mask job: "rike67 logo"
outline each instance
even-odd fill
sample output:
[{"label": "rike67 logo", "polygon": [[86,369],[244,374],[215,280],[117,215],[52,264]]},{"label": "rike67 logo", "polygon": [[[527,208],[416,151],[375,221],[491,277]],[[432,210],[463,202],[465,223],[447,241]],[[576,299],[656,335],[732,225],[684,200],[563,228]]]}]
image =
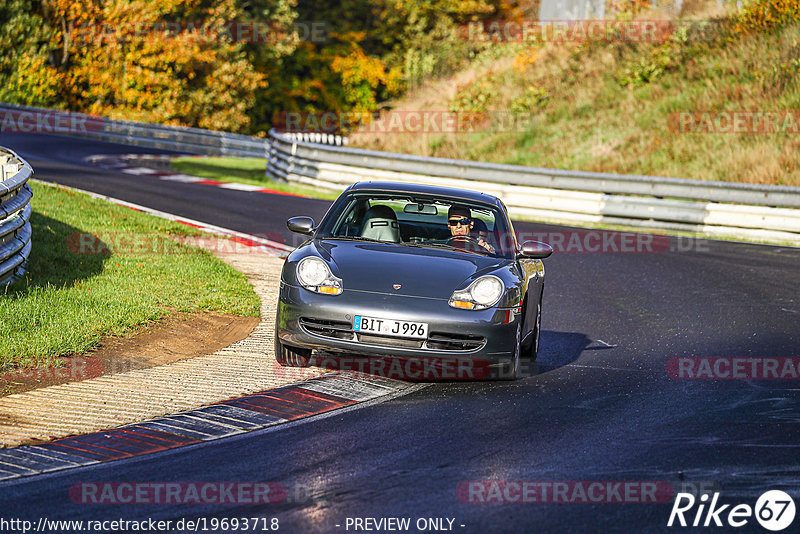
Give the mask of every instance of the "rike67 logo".
[{"label": "rike67 logo", "polygon": [[747,504],[739,504],[734,506],[730,504],[718,505],[719,493],[714,493],[709,502],[709,494],[704,494],[697,498],[689,493],[677,493],[667,525],[667,526],[718,527],[726,526],[736,528],[742,527],[749,524],[753,518],[764,528],[771,531],[782,531],[791,525],[795,517],[796,509],[794,501],[791,496],[781,490],[770,490],[761,495],[758,499],[754,508]]}]

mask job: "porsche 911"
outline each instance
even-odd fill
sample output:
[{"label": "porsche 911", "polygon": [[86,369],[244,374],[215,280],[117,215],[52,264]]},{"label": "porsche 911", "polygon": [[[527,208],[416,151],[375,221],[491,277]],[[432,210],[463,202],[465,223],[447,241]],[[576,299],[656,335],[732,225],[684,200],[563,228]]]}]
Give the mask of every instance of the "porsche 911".
[{"label": "porsche 911", "polygon": [[[531,241],[518,244],[504,204],[496,196],[451,188],[384,182],[361,182],[348,187],[331,206],[319,224],[309,217],[293,217],[286,222],[289,230],[309,237],[287,257],[282,271],[276,320],[275,353],[278,364],[294,366],[308,365],[314,351],[332,354],[441,364],[445,362],[457,370],[470,370],[472,378],[521,378],[526,363],[535,360],[539,349],[544,278],[543,260],[553,252],[547,244]],[[490,371],[476,376],[476,368]]]}]

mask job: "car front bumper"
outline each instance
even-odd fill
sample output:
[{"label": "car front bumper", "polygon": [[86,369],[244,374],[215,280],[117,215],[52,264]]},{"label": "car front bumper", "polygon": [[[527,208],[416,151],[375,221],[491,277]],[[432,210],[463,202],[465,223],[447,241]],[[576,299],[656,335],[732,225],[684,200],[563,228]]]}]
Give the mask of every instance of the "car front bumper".
[{"label": "car front bumper", "polygon": [[[347,290],[336,296],[313,293],[301,287],[289,285],[282,281],[276,319],[276,334],[281,342],[291,346],[365,358],[386,357],[422,362],[426,365],[439,365],[476,378],[488,377],[494,370],[507,368],[516,349],[517,328],[521,317],[508,308],[492,308],[485,310],[463,310],[450,307],[446,300],[402,295]],[[352,330],[355,315],[428,323],[428,339],[424,342],[381,336],[357,334]],[[348,362],[352,368],[365,367],[354,361]]]}]

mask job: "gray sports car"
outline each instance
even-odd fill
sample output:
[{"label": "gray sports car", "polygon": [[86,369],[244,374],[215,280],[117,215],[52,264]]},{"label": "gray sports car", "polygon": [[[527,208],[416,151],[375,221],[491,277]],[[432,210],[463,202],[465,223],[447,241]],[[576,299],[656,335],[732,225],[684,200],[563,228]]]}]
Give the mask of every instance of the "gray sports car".
[{"label": "gray sports car", "polygon": [[345,368],[402,378],[520,378],[525,363],[534,361],[538,352],[544,272],[543,260],[553,252],[545,243],[530,241],[518,245],[504,203],[490,195],[457,189],[385,182],[361,182],[348,187],[330,208],[318,226],[310,217],[295,217],[287,221],[288,229],[311,237],[289,255],[282,270],[276,322],[275,351],[278,364],[304,367],[317,357],[353,358]]}]

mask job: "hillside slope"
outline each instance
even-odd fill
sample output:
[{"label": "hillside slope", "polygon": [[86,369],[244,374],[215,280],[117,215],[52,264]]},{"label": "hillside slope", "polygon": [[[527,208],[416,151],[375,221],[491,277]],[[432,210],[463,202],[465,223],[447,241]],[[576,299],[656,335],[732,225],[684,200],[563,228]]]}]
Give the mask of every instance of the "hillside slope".
[{"label": "hillside slope", "polygon": [[[686,2],[681,18],[672,20],[672,29],[656,42],[616,39],[605,42],[564,42],[496,43],[471,69],[432,83],[393,103],[394,110],[441,110],[477,114],[491,118],[512,114],[519,119],[512,127],[479,126],[474,133],[359,133],[352,136],[352,146],[425,155],[556,168],[800,186],[800,3],[796,0],[752,0],[742,12],[705,11],[702,4]],[[649,10],[619,15],[641,21],[665,20],[665,14]]]}]

